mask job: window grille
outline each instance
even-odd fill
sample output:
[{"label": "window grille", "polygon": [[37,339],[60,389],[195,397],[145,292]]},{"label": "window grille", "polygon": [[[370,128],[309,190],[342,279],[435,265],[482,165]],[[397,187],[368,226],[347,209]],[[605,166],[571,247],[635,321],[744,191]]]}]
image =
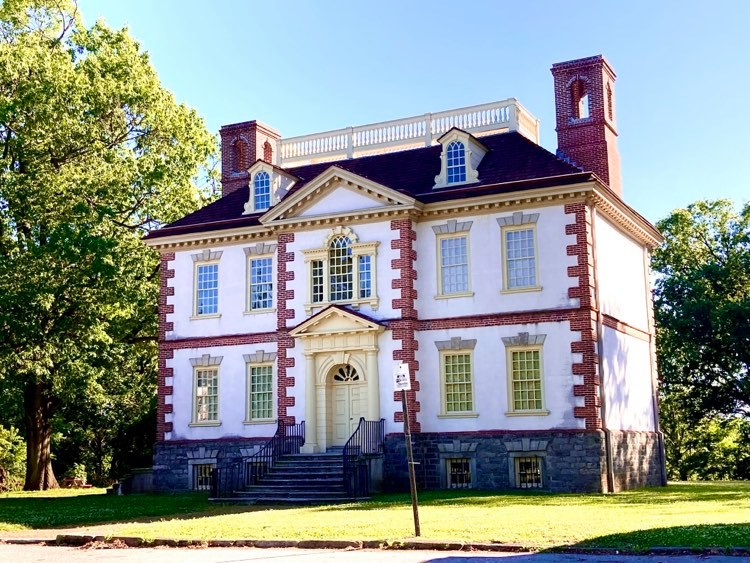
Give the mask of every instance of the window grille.
[{"label": "window grille", "polygon": [[470,460],[467,458],[446,459],[447,469],[447,488],[454,489],[471,488],[472,484],[471,479],[471,475]]},{"label": "window grille", "polygon": [[209,422],[218,421],[218,369],[197,369],[195,373],[196,382],[195,393],[195,422]]},{"label": "window grille", "polygon": [[200,491],[211,491],[213,464],[196,464],[192,466],[192,480],[193,490]]},{"label": "window grille", "polygon": [[515,458],[515,466],[516,488],[543,488],[542,469],[542,458],[534,456],[535,457],[519,457]]},{"label": "window grille", "polygon": [[542,398],[541,365],[540,350],[519,350],[511,352],[512,389],[513,397],[513,411],[539,410],[543,408]]},{"label": "window grille", "polygon": [[468,264],[467,237],[453,237],[440,239],[441,260],[442,294],[462,293],[467,292],[469,288],[468,275]]},{"label": "window grille", "polygon": [[273,416],[273,366],[269,365],[251,366],[250,371],[249,394],[249,407],[248,420],[265,419],[271,419]]},{"label": "window grille", "polygon": [[341,236],[333,239],[330,244],[329,255],[330,299],[332,302],[339,301],[345,301],[353,299],[353,278],[352,263],[351,242],[349,238]]},{"label": "window grille", "polygon": [[536,286],[536,269],[535,256],[534,229],[524,229],[506,231],[505,236],[506,240],[505,242],[507,273],[507,289],[511,289]]},{"label": "window grille", "polygon": [[197,277],[196,284],[196,315],[205,315],[218,313],[218,264],[198,264],[196,272]]},{"label": "window grille", "polygon": [[273,260],[269,257],[250,260],[250,310],[263,309],[268,309],[272,307],[273,284],[272,278],[273,272]]},{"label": "window grille", "polygon": [[465,353],[458,354],[446,354],[443,356],[445,384],[445,409],[447,413],[464,412],[469,412],[473,410],[472,375],[471,354]]},{"label": "window grille", "polygon": [[270,186],[270,177],[267,172],[261,171],[256,174],[254,180],[254,206],[256,211],[263,211],[269,209],[271,201],[270,198],[271,193]]}]

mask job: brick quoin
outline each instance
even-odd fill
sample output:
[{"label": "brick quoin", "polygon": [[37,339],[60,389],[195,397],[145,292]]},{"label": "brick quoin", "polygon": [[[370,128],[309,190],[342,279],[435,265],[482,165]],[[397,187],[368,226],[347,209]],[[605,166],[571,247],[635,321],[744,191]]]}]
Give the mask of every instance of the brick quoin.
[{"label": "brick quoin", "polygon": [[600,388],[599,359],[597,349],[596,306],[593,267],[593,242],[591,226],[591,210],[585,202],[565,204],[564,213],[573,216],[574,222],[566,226],[566,235],[575,235],[575,244],[567,246],[567,255],[577,257],[577,265],[568,268],[568,277],[577,278],[578,283],[569,288],[569,298],[576,298],[580,300],[580,307],[569,320],[571,332],[580,332],[580,340],[571,343],[571,353],[582,355],[582,361],[572,365],[573,374],[580,377],[582,382],[574,385],[573,391],[574,397],[583,397],[585,405],[574,407],[574,417],[585,419],[586,430],[594,430],[602,428],[599,388]]},{"label": "brick quoin", "polygon": [[[416,359],[418,344],[416,337],[418,318],[415,302],[418,294],[413,284],[418,277],[414,266],[417,256],[414,246],[417,237],[413,222],[410,218],[391,221],[390,230],[398,232],[398,238],[391,240],[391,248],[398,251],[398,258],[392,260],[391,267],[396,275],[392,281],[392,289],[399,290],[399,297],[392,300],[392,309],[401,313],[399,318],[390,322],[389,326],[392,332],[392,339],[400,343],[399,348],[393,351],[393,360],[408,363],[412,389],[406,392],[411,432],[421,432],[421,427],[417,416],[422,407],[418,400],[419,382],[416,377],[419,369],[419,363]],[[397,410],[394,415],[394,421],[404,423],[404,414],[402,410]],[[401,400],[401,393],[395,392],[393,398],[400,406]]]},{"label": "brick quoin", "polygon": [[158,363],[157,386],[157,415],[156,442],[164,442],[166,433],[172,431],[172,422],[166,422],[166,414],[172,413],[172,405],[166,403],[167,396],[171,396],[173,392],[172,386],[166,386],[166,377],[173,377],[173,369],[167,367],[167,360],[173,359],[173,351],[167,346],[166,333],[173,330],[173,322],[168,321],[168,315],[174,314],[174,305],[169,303],[169,297],[174,296],[174,287],[169,287],[169,280],[175,277],[175,270],[170,268],[170,262],[176,258],[174,252],[160,254],[160,287],[158,307]]},{"label": "brick quoin", "polygon": [[288,390],[294,386],[295,378],[288,375],[288,370],[295,367],[295,359],[288,356],[288,350],[295,347],[295,339],[289,335],[287,322],[295,318],[295,310],[288,306],[288,302],[294,298],[294,290],[287,289],[287,282],[294,280],[294,273],[290,267],[294,259],[294,253],[287,250],[288,245],[294,241],[294,233],[283,233],[278,236],[277,257],[277,408],[278,418],[294,425],[296,417],[287,415],[287,409],[295,406],[295,397],[289,396]]}]

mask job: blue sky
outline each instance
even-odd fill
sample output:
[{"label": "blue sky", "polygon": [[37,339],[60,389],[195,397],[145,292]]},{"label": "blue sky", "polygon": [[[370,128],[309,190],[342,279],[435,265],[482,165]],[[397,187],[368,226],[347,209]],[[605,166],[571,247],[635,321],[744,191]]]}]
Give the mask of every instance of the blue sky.
[{"label": "blue sky", "polygon": [[553,81],[549,69],[553,63],[603,53],[617,72],[616,97],[624,199],[653,222],[698,199],[725,197],[740,203],[750,200],[750,20],[750,1],[577,1],[573,2],[478,0],[472,2],[365,0],[334,1],[166,0],[78,0],[87,25],[102,17],[111,27],[127,26],[151,57],[164,85],[181,101],[197,109],[213,132],[224,124],[253,119],[264,121],[286,137],[515,97],[542,122],[542,146],[555,151]]}]

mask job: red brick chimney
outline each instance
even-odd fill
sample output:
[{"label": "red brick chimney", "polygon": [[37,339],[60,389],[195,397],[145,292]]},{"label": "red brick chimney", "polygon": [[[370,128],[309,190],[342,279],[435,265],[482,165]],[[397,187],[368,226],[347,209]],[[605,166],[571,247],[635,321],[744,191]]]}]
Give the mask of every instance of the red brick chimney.
[{"label": "red brick chimney", "polygon": [[617,132],[615,126],[615,97],[614,92],[615,72],[602,55],[553,64],[551,71],[554,78],[556,117],[556,129],[558,137],[558,153],[584,169],[593,172],[618,195],[622,194],[619,152],[617,148]]},{"label": "red brick chimney", "polygon": [[277,162],[280,134],[263,123],[254,120],[223,126],[220,130],[222,162],[222,197],[249,184],[247,170],[257,159],[262,159],[272,164]]}]

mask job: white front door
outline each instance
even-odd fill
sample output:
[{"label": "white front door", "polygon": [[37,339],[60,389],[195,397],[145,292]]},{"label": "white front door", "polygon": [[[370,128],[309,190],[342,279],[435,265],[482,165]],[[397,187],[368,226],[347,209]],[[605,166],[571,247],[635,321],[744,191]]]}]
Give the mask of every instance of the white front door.
[{"label": "white front door", "polygon": [[359,424],[360,417],[364,416],[366,407],[363,400],[364,387],[359,376],[351,366],[347,365],[335,371],[332,380],[332,409],[333,426],[332,445],[339,446],[344,446]]}]

